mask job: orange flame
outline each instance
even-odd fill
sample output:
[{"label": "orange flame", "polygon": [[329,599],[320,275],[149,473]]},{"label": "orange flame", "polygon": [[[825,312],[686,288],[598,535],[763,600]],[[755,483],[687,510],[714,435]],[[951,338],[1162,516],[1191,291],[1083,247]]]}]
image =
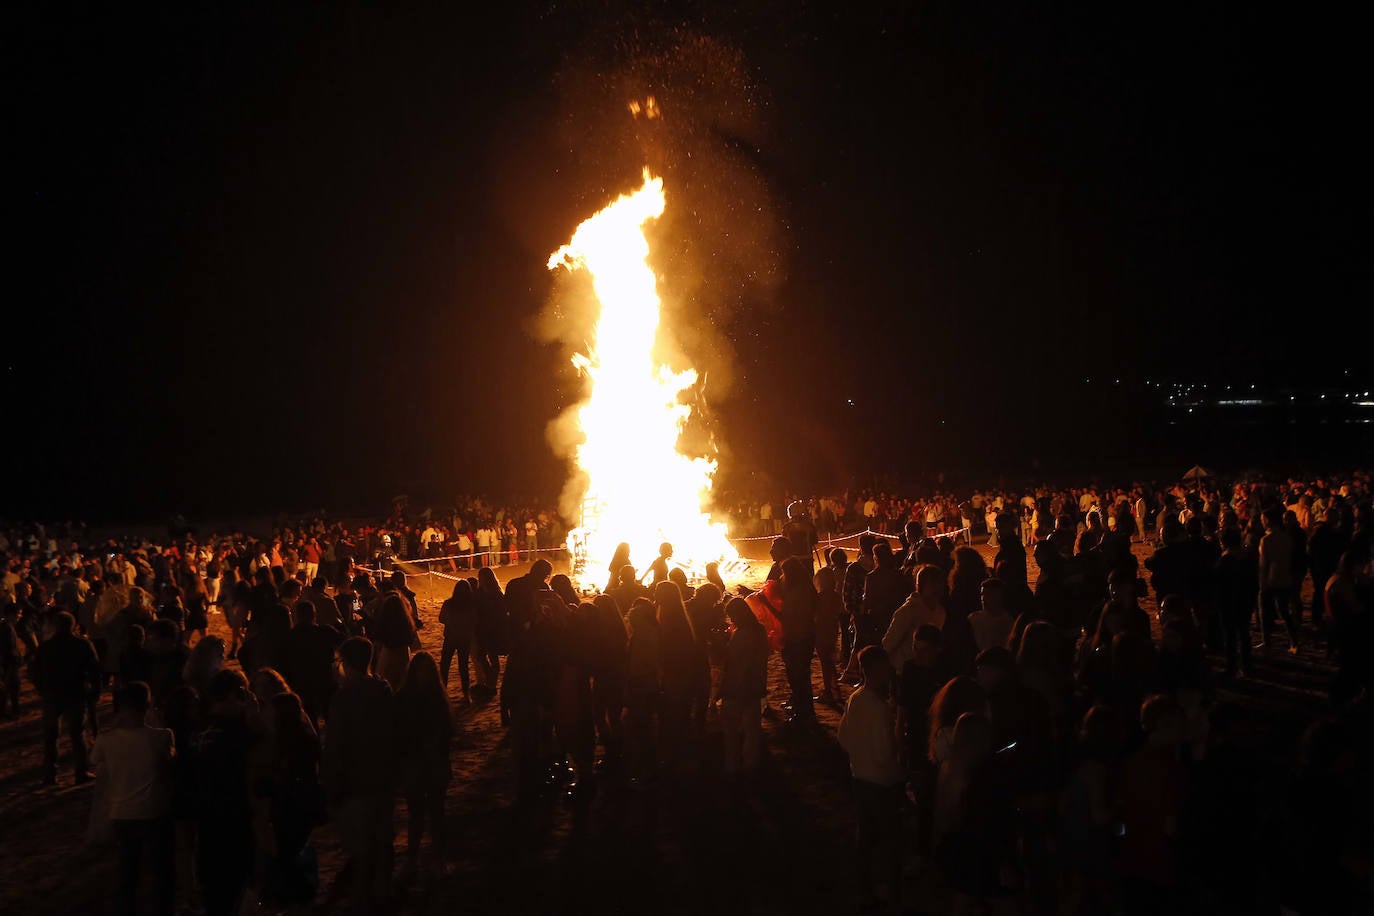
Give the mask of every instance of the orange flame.
[{"label": "orange flame", "polygon": [[591,396],[576,411],[577,424],[584,437],[573,458],[586,477],[581,525],[568,536],[575,559],[574,573],[580,587],[602,587],[617,544],[629,543],[632,559],[642,571],[665,541],[674,545],[673,563],[699,576],[707,563],[739,560],[722,523],[712,521],[707,511],[717,462],[707,458],[686,456],[678,450],[679,436],[692,411],[679,397],[697,381],[696,371],[675,372],[653,361],[652,352],[660,321],[661,302],[654,273],[647,261],[650,249],[643,226],[664,213],[665,203],[662,178],[652,177],[646,167],[642,188],[618,199],[579,225],[571,241],[550,256],[547,267],[588,270],[600,310],[587,354],[575,354],[572,362],[592,380]]}]

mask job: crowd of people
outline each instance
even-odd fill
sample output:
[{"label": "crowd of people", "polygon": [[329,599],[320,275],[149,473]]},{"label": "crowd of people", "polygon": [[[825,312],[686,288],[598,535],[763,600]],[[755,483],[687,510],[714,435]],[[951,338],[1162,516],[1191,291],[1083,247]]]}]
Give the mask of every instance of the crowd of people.
[{"label": "crowd of people", "polygon": [[[369,912],[386,904],[397,885],[392,819],[404,799],[408,837],[400,884],[440,875],[455,729],[448,689],[455,661],[462,703],[495,704],[513,742],[518,804],[565,795],[588,803],[606,785],[642,791],[697,779],[707,769],[749,781],[767,765],[763,721],[773,718],[802,744],[833,740],[817,723],[816,702],[844,709],[836,738],[849,757],[862,907],[1083,913],[1161,912],[1199,901],[1222,911],[1261,912],[1276,900],[1299,912],[1345,912],[1343,901],[1370,901],[1366,781],[1374,529],[1367,474],[1339,480],[1241,485],[978,493],[932,524],[926,502],[872,495],[788,502],[760,588],[687,578],[666,544],[641,577],[624,547],[605,586],[581,591],[538,550],[538,514],[528,571],[502,585],[490,558],[474,556],[433,619],[425,620],[405,573],[367,567],[385,532],[424,532],[434,520],[403,517],[356,529],[310,521],[263,539],[182,537],[162,547],[117,538],[92,549],[78,529],[5,531],[0,671],[7,716],[18,715],[23,671],[36,687],[42,714],[43,782],[56,784],[64,729],[74,783],[97,782],[90,831],[118,848],[117,913],[136,912],[141,869],[156,873],[154,910],[234,914],[245,898],[283,909],[318,897],[310,833],[328,819],[350,859],[331,891]],[[1305,733],[1274,824],[1259,822],[1262,770],[1237,747],[1236,708],[1215,698],[1219,682],[1254,676],[1257,658],[1283,659],[1272,630],[1282,620],[1288,652],[1315,641],[1334,666],[1327,711]],[[767,665],[776,651],[786,675],[786,700],[770,702]],[[966,530],[996,546],[992,556],[941,533]],[[419,648],[425,626],[442,628],[439,657]],[[227,640],[209,631],[211,608],[223,611]],[[850,550],[825,542],[859,528]],[[113,720],[95,716],[103,695],[113,700]],[[914,883],[933,897],[902,901]],[[495,518],[468,506],[476,525]]]}]

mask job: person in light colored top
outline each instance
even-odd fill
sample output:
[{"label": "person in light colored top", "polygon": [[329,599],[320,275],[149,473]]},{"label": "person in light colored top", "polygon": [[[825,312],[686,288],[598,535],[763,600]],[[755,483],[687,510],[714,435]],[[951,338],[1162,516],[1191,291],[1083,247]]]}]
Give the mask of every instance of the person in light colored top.
[{"label": "person in light colored top", "polygon": [[482,525],[477,529],[476,534],[475,544],[477,552],[479,566],[486,565],[492,565],[490,555],[492,539],[492,533],[490,527],[486,525]]},{"label": "person in light colored top", "polygon": [[525,547],[529,555],[529,559],[533,560],[538,547],[538,524],[534,519],[530,519],[525,522],[524,528],[525,536]]},{"label": "person in light colored top", "polygon": [[991,577],[982,584],[980,592],[982,609],[969,615],[969,623],[979,653],[989,647],[1006,645],[1014,620],[1005,608],[1004,598],[1005,584],[1000,580]]},{"label": "person in light colored top", "polygon": [[946,586],[944,570],[931,564],[925,564],[916,571],[915,578],[916,589],[897,609],[882,640],[882,645],[894,670],[900,670],[901,665],[911,658],[913,653],[912,638],[917,628],[924,624],[930,624],[943,631],[947,617],[945,606]]},{"label": "person in light colored top", "polygon": [[147,684],[132,681],[119,690],[119,712],[113,727],[102,731],[94,744],[93,760],[97,768],[99,784],[118,848],[118,881],[114,909],[117,914],[137,913],[137,890],[145,857],[156,877],[154,913],[167,914],[173,913],[175,882],[174,828],[170,813],[173,756],[175,752],[173,733],[168,729],[148,727],[146,720],[151,698]]},{"label": "person in light colored top", "polygon": [[848,755],[858,818],[857,846],[861,885],[865,906],[876,905],[880,883],[875,880],[874,866],[880,867],[876,874],[887,887],[892,905],[899,904],[901,885],[901,831],[905,791],[905,771],[899,759],[895,711],[891,697],[894,673],[887,654],[878,646],[868,646],[858,653],[864,684],[850,696],[838,729],[837,740]]}]

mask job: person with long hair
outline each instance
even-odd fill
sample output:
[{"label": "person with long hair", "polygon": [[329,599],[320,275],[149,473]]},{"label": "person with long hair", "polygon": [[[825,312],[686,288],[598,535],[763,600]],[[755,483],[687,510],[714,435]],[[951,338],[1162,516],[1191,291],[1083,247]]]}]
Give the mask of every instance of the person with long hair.
[{"label": "person with long hair", "polygon": [[661,632],[654,604],[648,598],[639,598],[631,605],[626,616],[629,632],[624,720],[629,774],[632,778],[643,779],[654,769],[655,758],[652,726],[653,716],[658,709],[661,684]]},{"label": "person with long hair", "polygon": [[621,585],[621,574],[623,567],[631,565],[630,556],[631,549],[629,543],[621,542],[616,547],[609,565],[610,575],[604,593],[611,594]]},{"label": "person with long hair", "polygon": [[559,748],[571,764],[574,781],[570,788],[584,792],[591,791],[595,748],[595,732],[591,678],[596,649],[595,643],[597,635],[596,609],[591,603],[581,603],[559,618],[546,623],[560,635],[550,659],[554,666],[552,674],[552,720]]},{"label": "person with long hair", "polygon": [[752,772],[759,764],[761,737],[761,705],[767,689],[767,661],[769,653],[766,631],[744,599],[734,597],[725,605],[725,613],[734,629],[725,645],[721,686],[721,719],[724,749],[724,767],[727,774],[739,771]]},{"label": "person with long hair", "polygon": [[439,665],[443,682],[446,688],[453,660],[456,654],[458,661],[458,671],[464,702],[470,702],[469,657],[477,627],[477,598],[468,579],[457,579],[451,595],[441,606],[439,617],[444,633]]},{"label": "person with long hair", "polygon": [[397,592],[389,592],[384,595],[377,611],[372,633],[378,649],[374,662],[374,671],[395,690],[399,690],[406,674],[411,650],[416,642],[416,632],[413,620],[403,597]]},{"label": "person with long hair", "polygon": [[948,588],[945,598],[946,623],[941,627],[946,656],[952,670],[962,673],[971,672],[973,659],[978,650],[968,619],[972,614],[981,610],[981,585],[989,576],[988,568],[981,555],[974,548],[964,546],[954,550],[954,563],[948,577]]},{"label": "person with long hair", "polygon": [[660,710],[660,755],[665,762],[679,761],[686,735],[691,709],[695,698],[709,687],[709,670],[705,655],[696,642],[679,588],[675,583],[664,581],[655,586],[654,597],[660,636],[660,669],[662,673],[662,690]]},{"label": "person with long hair", "polygon": [[602,744],[606,768],[613,771],[620,766],[623,750],[622,712],[624,707],[627,676],[628,635],[625,622],[614,600],[610,595],[602,594],[593,599],[593,633],[590,666],[592,678],[592,697],[593,721]]},{"label": "person with long hair", "polygon": [[1015,646],[1008,645],[1015,653],[1017,669],[1022,684],[1040,693],[1048,705],[1052,721],[1060,722],[1070,702],[1073,685],[1073,676],[1063,637],[1055,625],[1043,620],[1034,620],[1026,626]]},{"label": "person with long hair", "polygon": [[301,856],[312,831],[322,818],[323,805],[319,779],[320,741],[311,717],[306,713],[298,694],[288,692],[274,695],[267,706],[273,723],[270,767],[267,777],[270,814],[274,845],[266,881],[267,898],[280,907],[310,904],[314,891],[314,883],[307,870],[301,867]]},{"label": "person with long hair", "polygon": [[932,699],[929,715],[929,729],[928,752],[930,760],[937,768],[949,757],[952,746],[954,726],[963,713],[974,713],[985,717],[988,711],[986,693],[974,678],[967,676],[958,676],[950,679]]},{"label": "person with long hair", "polygon": [[[395,702],[401,747],[399,758],[402,762],[402,790],[406,800],[408,843],[403,874],[414,877],[419,871],[421,842],[428,822],[433,858],[438,871],[442,873],[444,850],[444,799],[452,775],[450,753],[452,730],[451,713],[438,666],[427,651],[419,651],[411,658]],[[432,875],[436,870],[432,865],[425,873]]]},{"label": "person with long hair", "polygon": [[551,577],[549,587],[562,601],[570,607],[576,607],[579,603],[579,599],[569,577],[564,574],[558,574]]},{"label": "person with long hair", "polygon": [[954,912],[973,912],[980,906],[993,912],[1009,912],[1011,889],[1020,885],[1016,867],[1016,838],[1014,801],[994,758],[993,729],[987,717],[977,712],[960,713],[953,728],[950,753],[941,765],[937,777],[933,832],[934,857],[950,890],[954,892]]},{"label": "person with long hair", "polygon": [[477,608],[475,660],[478,688],[473,694],[486,700],[495,695],[501,672],[501,654],[506,650],[507,626],[507,617],[503,592],[494,572],[489,566],[478,570],[476,596]]}]

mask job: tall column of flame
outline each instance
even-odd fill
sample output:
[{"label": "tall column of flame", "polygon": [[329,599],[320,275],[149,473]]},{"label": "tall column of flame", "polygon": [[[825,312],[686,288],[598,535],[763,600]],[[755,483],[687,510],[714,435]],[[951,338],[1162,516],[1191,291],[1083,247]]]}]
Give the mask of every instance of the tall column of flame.
[{"label": "tall column of flame", "polygon": [[699,575],[707,562],[738,559],[723,524],[713,522],[702,507],[708,505],[716,461],[680,454],[677,440],[692,410],[679,396],[697,380],[694,369],[676,373],[654,362],[652,354],[661,315],[656,276],[647,261],[651,249],[643,227],[665,211],[663,181],[645,169],[642,188],[621,197],[579,225],[571,241],[550,256],[548,267],[587,270],[601,309],[586,354],[576,354],[572,362],[592,379],[591,397],[577,408],[576,421],[585,439],[575,448],[574,460],[588,478],[583,503],[590,508],[569,541],[585,549],[586,564],[578,579],[582,587],[603,587],[615,548],[621,541],[630,544],[632,561],[641,572],[657,554],[661,542],[674,544],[674,562]]}]

